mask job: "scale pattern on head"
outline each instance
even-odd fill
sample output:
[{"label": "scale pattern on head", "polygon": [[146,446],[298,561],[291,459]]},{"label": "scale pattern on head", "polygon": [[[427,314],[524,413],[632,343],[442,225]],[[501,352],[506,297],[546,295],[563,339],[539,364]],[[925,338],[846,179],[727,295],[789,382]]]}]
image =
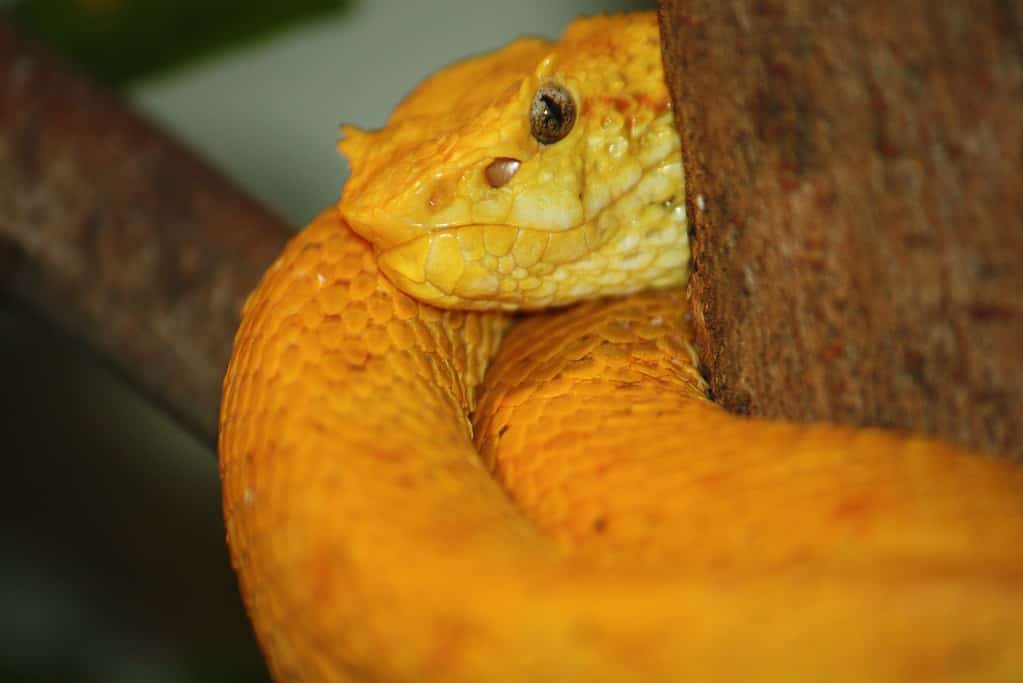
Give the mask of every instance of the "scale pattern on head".
[{"label": "scale pattern on head", "polygon": [[402,291],[439,306],[474,309],[536,309],[596,297],[680,284],[686,278],[689,259],[680,150],[663,76],[656,15],[648,13],[626,17],[595,17],[574,21],[558,43],[523,38],[492,54],[449,67],[426,81],[397,107],[383,129],[369,133],[346,126],[339,149],[349,157],[352,172],[339,205],[344,221],[376,247],[381,268]]}]

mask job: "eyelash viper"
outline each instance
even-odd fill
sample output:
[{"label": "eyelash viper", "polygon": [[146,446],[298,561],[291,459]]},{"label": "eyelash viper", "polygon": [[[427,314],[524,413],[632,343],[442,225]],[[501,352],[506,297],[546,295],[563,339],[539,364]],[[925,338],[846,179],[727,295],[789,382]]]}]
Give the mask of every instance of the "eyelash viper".
[{"label": "eyelash viper", "polygon": [[[354,168],[339,206],[328,209],[291,242],[247,302],[224,386],[220,447],[227,538],[248,610],[274,676],[281,681],[586,681],[1021,680],[1023,667],[1023,477],[1018,467],[939,443],[875,430],[752,420],[729,415],[707,400],[691,347],[681,284],[688,258],[678,143],[661,71],[656,17],[649,13],[578,19],[557,45],[530,39],[448,68],[419,87],[375,134],[348,128],[341,146]],[[649,288],[653,291],[524,316],[517,324],[499,309],[530,309]]]}]

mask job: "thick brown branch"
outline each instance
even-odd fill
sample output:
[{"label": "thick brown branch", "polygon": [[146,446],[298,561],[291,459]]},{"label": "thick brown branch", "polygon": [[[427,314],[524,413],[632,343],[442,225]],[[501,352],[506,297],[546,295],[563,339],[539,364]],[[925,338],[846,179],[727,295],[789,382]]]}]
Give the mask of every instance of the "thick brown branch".
[{"label": "thick brown branch", "polygon": [[701,351],[716,398],[733,410],[758,415],[888,425],[924,432],[983,449],[1023,456],[1023,117],[1023,3],[907,0],[662,0],[661,9],[665,59],[683,141],[695,265],[689,293]]},{"label": "thick brown branch", "polygon": [[215,434],[221,382],[243,299],[291,233],[289,228],[177,143],[130,112],[111,95],[63,67],[43,51],[16,35],[9,26],[0,22],[0,250],[1,285],[43,316],[94,346],[145,391],[165,404],[192,429],[212,439]]}]

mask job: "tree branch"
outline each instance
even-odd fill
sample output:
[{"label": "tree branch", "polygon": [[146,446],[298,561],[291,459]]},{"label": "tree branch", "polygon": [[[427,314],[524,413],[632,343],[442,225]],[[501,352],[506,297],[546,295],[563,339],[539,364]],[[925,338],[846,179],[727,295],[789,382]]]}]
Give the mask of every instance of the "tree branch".
[{"label": "tree branch", "polygon": [[664,57],[683,143],[694,259],[690,296],[700,350],[715,397],[733,411],[762,416],[892,426],[931,434],[974,447],[1023,457],[1023,114],[1023,2],[928,2],[924,0],[662,0],[661,11]]},{"label": "tree branch", "polygon": [[242,302],[292,232],[286,224],[250,199],[187,149],[132,113],[105,90],[69,70],[37,46],[18,36],[9,24],[0,24],[0,284],[14,297],[62,329],[91,344],[138,387],[170,409],[190,429],[211,440],[215,437],[221,384]]}]

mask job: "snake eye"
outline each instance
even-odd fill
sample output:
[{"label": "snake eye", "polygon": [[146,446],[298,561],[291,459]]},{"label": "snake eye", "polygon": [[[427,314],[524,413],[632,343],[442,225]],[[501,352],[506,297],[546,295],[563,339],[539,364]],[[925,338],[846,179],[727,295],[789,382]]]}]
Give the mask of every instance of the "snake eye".
[{"label": "snake eye", "polygon": [[570,92],[562,86],[550,84],[540,87],[534,96],[529,113],[532,136],[542,144],[552,144],[564,138],[571,130],[575,122],[576,110],[575,103]]}]

